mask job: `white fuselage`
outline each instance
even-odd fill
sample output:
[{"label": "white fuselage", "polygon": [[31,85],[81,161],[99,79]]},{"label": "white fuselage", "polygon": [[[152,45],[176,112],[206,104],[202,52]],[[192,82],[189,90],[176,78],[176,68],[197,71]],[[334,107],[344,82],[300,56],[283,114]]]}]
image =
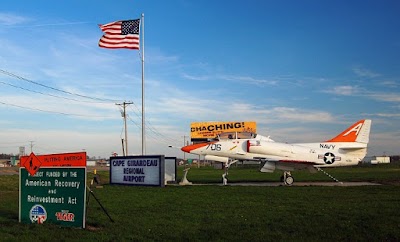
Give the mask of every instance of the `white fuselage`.
[{"label": "white fuselage", "polygon": [[[227,139],[208,143],[203,146],[197,148],[190,151],[190,153],[201,155],[224,157],[228,157],[233,159],[246,160],[267,160],[283,162],[294,162],[306,164],[307,163],[317,166],[325,167],[328,166],[347,166],[356,165],[363,159],[366,154],[366,148],[354,143],[330,143],[326,142],[316,143],[290,144],[268,141],[249,139]],[[347,147],[343,149],[342,147]]]}]

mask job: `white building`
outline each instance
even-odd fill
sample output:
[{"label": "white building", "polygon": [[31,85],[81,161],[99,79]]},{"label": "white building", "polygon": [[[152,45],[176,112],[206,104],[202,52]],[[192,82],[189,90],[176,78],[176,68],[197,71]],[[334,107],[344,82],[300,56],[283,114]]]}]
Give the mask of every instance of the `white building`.
[{"label": "white building", "polygon": [[386,164],[390,163],[390,157],[388,156],[374,156],[370,157],[365,157],[362,161],[363,164]]}]

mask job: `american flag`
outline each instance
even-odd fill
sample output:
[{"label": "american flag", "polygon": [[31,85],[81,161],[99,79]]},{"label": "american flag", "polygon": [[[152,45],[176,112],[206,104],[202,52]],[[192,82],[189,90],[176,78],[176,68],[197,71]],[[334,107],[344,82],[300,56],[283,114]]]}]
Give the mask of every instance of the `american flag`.
[{"label": "american flag", "polygon": [[99,46],[103,48],[122,48],[135,49],[139,50],[139,38],[140,22],[140,18],[135,20],[131,20],[117,21],[102,25],[99,25],[100,29],[104,32],[104,34],[99,41]]}]

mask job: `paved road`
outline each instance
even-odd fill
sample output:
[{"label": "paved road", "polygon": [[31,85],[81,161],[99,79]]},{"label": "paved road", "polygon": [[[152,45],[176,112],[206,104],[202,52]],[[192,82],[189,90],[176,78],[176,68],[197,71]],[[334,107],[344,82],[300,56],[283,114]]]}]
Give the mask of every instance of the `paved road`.
[{"label": "paved road", "polygon": [[[0,167],[0,175],[18,175],[19,173],[19,167]],[[95,169],[98,171],[102,171],[107,170],[108,172],[109,168],[110,167],[100,166],[96,166],[94,167],[87,167],[87,172],[93,172],[94,168]]]},{"label": "paved road", "polygon": [[19,167],[0,167],[0,175],[18,175],[19,173]]},{"label": "paved road", "polygon": [[[363,186],[380,185],[382,185],[378,183],[366,182],[295,182],[292,186]],[[228,183],[227,186],[267,186],[271,187],[286,186],[281,182],[242,182],[240,183]],[[219,186],[223,186],[223,184],[221,183],[209,183],[205,184],[197,183],[193,183],[190,185],[195,186],[212,186],[210,185]],[[179,186],[178,184],[174,184],[175,186]]]},{"label": "paved road", "polygon": [[[377,183],[365,182],[294,182],[292,186],[362,186],[379,185],[381,185]],[[227,185],[232,186],[284,186],[282,182],[251,182],[247,183],[230,183]]]}]

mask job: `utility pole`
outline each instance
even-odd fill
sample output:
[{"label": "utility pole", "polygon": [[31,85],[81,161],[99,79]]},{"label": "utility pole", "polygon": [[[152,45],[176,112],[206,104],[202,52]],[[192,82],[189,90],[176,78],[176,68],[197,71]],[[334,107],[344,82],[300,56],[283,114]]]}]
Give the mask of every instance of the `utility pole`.
[{"label": "utility pole", "polygon": [[34,147],[33,142],[35,141],[29,141],[30,143],[30,148],[31,154],[33,151],[33,145]]},{"label": "utility pole", "polygon": [[123,112],[121,114],[124,119],[124,123],[125,139],[125,154],[123,154],[127,156],[129,154],[128,151],[128,142],[127,131],[126,114],[126,106],[134,103],[132,102],[122,102],[124,103],[119,103],[118,105],[118,103],[115,105],[122,106],[123,106]]},{"label": "utility pole", "polygon": [[[186,141],[186,137],[190,137],[189,136],[185,136],[184,134],[183,139],[183,146],[186,146],[187,145]],[[184,154],[183,159],[186,160],[185,156],[185,152],[183,152],[183,156]]]}]

